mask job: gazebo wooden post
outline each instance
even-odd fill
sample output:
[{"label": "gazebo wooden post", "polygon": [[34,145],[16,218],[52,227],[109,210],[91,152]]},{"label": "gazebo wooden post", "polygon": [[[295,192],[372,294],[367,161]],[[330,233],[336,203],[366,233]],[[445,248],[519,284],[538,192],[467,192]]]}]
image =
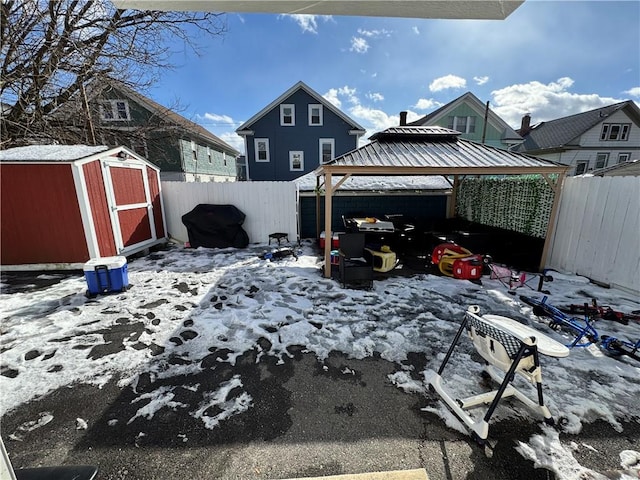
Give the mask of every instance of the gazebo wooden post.
[{"label": "gazebo wooden post", "polygon": [[318,174],[316,177],[316,190],[315,188],[316,196],[316,239],[320,238],[321,229],[320,210],[320,198],[321,194],[320,189],[320,177]]},{"label": "gazebo wooden post", "polygon": [[324,249],[325,269],[325,278],[331,278],[331,259],[332,237],[331,225],[332,223],[332,195],[333,197],[331,172],[326,170],[324,179],[325,191],[325,245]]},{"label": "gazebo wooden post", "polygon": [[548,253],[553,236],[555,235],[556,219],[559,208],[560,198],[566,171],[558,174],[558,177],[554,185],[545,173],[543,176],[554,192],[554,198],[546,233],[545,241],[540,261],[539,270],[542,271],[546,266]]},{"label": "gazebo wooden post", "polygon": [[456,202],[457,194],[459,183],[459,176],[454,174],[453,179],[452,190],[447,213],[447,218],[452,218],[455,216]]}]

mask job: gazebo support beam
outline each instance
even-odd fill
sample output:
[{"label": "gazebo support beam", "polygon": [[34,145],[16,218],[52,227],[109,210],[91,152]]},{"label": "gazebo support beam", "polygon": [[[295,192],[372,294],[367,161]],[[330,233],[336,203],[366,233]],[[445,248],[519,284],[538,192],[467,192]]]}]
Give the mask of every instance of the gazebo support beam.
[{"label": "gazebo support beam", "polygon": [[454,174],[453,179],[452,190],[450,199],[448,205],[447,218],[453,218],[455,215],[457,193],[459,185],[459,176]]},{"label": "gazebo support beam", "polygon": [[324,273],[325,278],[331,278],[331,261],[332,233],[331,229],[332,219],[332,202],[333,190],[331,172],[325,172],[325,229],[324,227],[325,234],[324,259],[325,260]]}]

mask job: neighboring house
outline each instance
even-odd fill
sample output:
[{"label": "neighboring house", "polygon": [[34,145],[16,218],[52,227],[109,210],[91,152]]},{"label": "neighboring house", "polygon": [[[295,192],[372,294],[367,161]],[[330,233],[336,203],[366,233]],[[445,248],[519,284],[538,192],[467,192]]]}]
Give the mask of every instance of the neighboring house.
[{"label": "neighboring house", "polygon": [[239,152],[206,129],[133,90],[122,83],[112,79],[91,81],[85,88],[86,95],[78,95],[56,109],[51,115],[51,121],[71,131],[81,141],[88,144],[113,146],[125,145],[161,168],[161,180],[186,181],[236,181],[236,162]]},{"label": "neighboring house", "polygon": [[313,170],[320,165],[358,147],[358,138],[366,132],[363,128],[332,104],[304,83],[300,81],[239,127],[235,132],[244,138],[246,157],[246,174],[248,180],[259,181],[290,181]]},{"label": "neighboring house", "polygon": [[610,166],[640,158],[640,109],[631,99],[623,102],[577,114],[533,125],[529,113],[522,118],[521,128],[517,131],[524,137],[524,142],[513,150],[533,155],[570,166],[569,175],[579,175]]},{"label": "neighboring house", "polygon": [[415,126],[438,126],[461,132],[460,138],[503,149],[509,149],[523,141],[522,137],[484,103],[479,100],[474,94],[468,92],[463,95],[425,116],[413,122],[406,123],[406,112],[401,112],[401,120],[400,125]]}]

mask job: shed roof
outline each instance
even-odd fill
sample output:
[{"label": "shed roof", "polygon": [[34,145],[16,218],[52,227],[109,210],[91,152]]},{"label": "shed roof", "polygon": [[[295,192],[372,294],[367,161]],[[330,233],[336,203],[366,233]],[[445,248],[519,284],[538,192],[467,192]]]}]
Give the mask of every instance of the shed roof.
[{"label": "shed roof", "polygon": [[494,174],[557,173],[564,172],[567,167],[553,162],[528,155],[509,151],[459,138],[459,132],[441,127],[419,126],[403,126],[389,128],[370,137],[371,143],[347,153],[316,169],[316,176],[328,172],[335,174],[370,175],[417,175]]},{"label": "shed roof", "polygon": [[110,148],[105,146],[70,145],[32,145],[12,148],[0,151],[0,161],[50,161],[65,162],[77,160],[108,150]]}]

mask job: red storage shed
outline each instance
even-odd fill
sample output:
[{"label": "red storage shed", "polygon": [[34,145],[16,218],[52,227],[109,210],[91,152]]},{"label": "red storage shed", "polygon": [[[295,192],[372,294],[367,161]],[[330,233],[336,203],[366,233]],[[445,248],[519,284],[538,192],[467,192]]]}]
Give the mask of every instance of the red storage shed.
[{"label": "red storage shed", "polygon": [[159,169],[148,161],[124,147],[111,148],[103,146],[67,145],[39,145],[14,148],[0,151],[0,262],[6,270],[55,268],[64,269],[80,268],[91,258],[131,254],[167,240],[162,202]]}]

